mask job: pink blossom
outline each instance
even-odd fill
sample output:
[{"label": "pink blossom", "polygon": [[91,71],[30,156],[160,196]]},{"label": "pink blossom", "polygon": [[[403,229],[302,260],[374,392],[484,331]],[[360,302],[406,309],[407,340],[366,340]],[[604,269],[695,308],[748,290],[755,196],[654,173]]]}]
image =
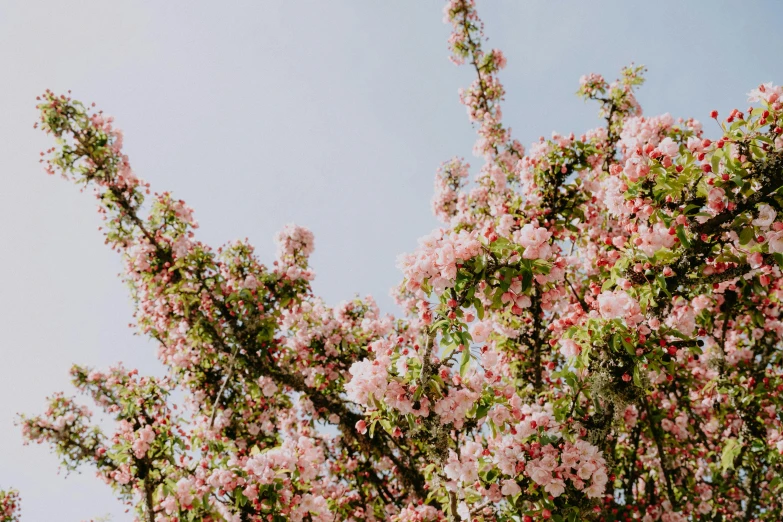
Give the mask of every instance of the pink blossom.
[{"label": "pink blossom", "polygon": [[518,494],[522,491],[520,487],[515,480],[507,479],[503,481],[503,484],[501,489],[501,493],[505,496],[513,496]]},{"label": "pink blossom", "polygon": [[713,187],[708,194],[708,207],[717,212],[722,211],[725,205],[725,192],[722,188],[718,187]]},{"label": "pink blossom", "polygon": [[767,235],[767,239],[768,251],[771,253],[783,253],[783,231],[779,231],[775,232],[772,232]]},{"label": "pink blossom", "polygon": [[663,248],[673,248],[676,236],[669,233],[669,229],[660,221],[648,227],[644,225],[639,226],[638,231],[639,236],[636,245],[648,256],[652,256],[659,250]]},{"label": "pink blossom", "polygon": [[767,227],[771,225],[774,221],[777,215],[777,213],[770,205],[766,204],[761,204],[758,208],[758,217],[753,220],[752,223],[754,226],[763,227]]},{"label": "pink blossom", "polygon": [[275,241],[277,245],[277,259],[284,264],[291,263],[298,259],[304,258],[305,259],[311,255],[314,249],[314,237],[311,231],[306,228],[293,224],[287,224],[283,228],[275,237]]},{"label": "pink blossom", "polygon": [[487,339],[492,331],[492,326],[491,322],[487,321],[480,321],[473,324],[470,329],[471,336],[474,342],[479,343],[484,343]]},{"label": "pink blossom", "polygon": [[662,140],[658,146],[658,148],[665,156],[673,157],[678,154],[679,149],[677,144],[669,137],[667,137]]},{"label": "pink blossom", "polygon": [[164,500],[160,505],[165,511],[167,515],[170,515],[177,511],[177,504],[176,500],[173,496],[169,495]]},{"label": "pink blossom", "polygon": [[696,327],[695,319],[696,315],[694,309],[687,305],[681,305],[673,308],[670,314],[665,321],[666,325],[678,331],[684,335],[688,336],[692,335]]},{"label": "pink blossom", "polygon": [[349,371],[353,378],[345,385],[346,393],[349,399],[359,404],[367,406],[371,406],[370,397],[373,396],[377,399],[381,399],[384,395],[388,384],[388,369],[389,359],[384,356],[380,356],[373,361],[366,359],[353,363]]},{"label": "pink blossom", "polygon": [[524,247],[524,251],[521,256],[526,259],[543,259],[548,258],[551,254],[551,246],[547,243],[552,235],[547,229],[529,223],[525,225],[516,233],[514,238],[517,243]]},{"label": "pink blossom", "polygon": [[560,339],[560,352],[564,357],[569,358],[577,356],[581,351],[581,347],[577,343],[570,339]]},{"label": "pink blossom", "polygon": [[598,296],[599,309],[602,316],[606,319],[624,318],[639,313],[639,305],[628,293],[622,290],[616,290],[614,291],[605,291]]},{"label": "pink blossom", "polygon": [[768,82],[760,85],[758,88],[751,90],[748,94],[748,102],[751,103],[757,102],[762,100],[767,103],[773,103],[779,99],[780,99],[783,94],[783,87],[779,86],[774,86],[772,82]]}]

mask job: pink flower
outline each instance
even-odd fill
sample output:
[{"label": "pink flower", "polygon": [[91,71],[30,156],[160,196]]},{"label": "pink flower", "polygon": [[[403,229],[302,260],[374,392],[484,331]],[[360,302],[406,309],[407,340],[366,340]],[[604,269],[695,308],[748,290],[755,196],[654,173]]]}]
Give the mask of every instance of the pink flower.
[{"label": "pink flower", "polygon": [[697,153],[701,152],[704,148],[703,144],[703,140],[694,136],[692,136],[687,139],[686,146],[692,153]]},{"label": "pink flower", "polygon": [[531,479],[535,482],[540,485],[545,485],[549,483],[552,479],[552,475],[551,471],[537,466],[530,465],[526,467],[526,472]]},{"label": "pink flower", "polygon": [[310,519],[314,522],[332,522],[334,519],[334,515],[329,509],[326,499],[320,495],[313,495],[309,493],[303,496],[301,501],[296,507],[291,514],[291,519],[295,522],[300,522],[304,519],[305,515],[310,514]]},{"label": "pink flower", "polygon": [[581,351],[581,347],[577,343],[570,339],[560,339],[560,352],[564,357],[569,358],[577,356]]},{"label": "pink flower", "polygon": [[779,99],[783,94],[783,87],[779,86],[774,86],[772,82],[768,82],[760,85],[758,88],[751,90],[748,94],[748,102],[751,103],[757,102],[762,100],[768,103],[773,103]]},{"label": "pink flower", "polygon": [[154,432],[151,426],[147,425],[136,432],[136,440],[133,442],[132,447],[136,458],[143,458],[149,448],[152,441],[154,440],[155,436]]},{"label": "pink flower", "polygon": [[256,277],[251,274],[246,277],[242,285],[244,289],[252,290],[256,289],[258,286],[258,281]]},{"label": "pink flower", "polygon": [[160,505],[165,511],[167,515],[170,515],[177,511],[177,504],[176,500],[173,496],[169,495]]},{"label": "pink flower", "polygon": [[492,331],[492,327],[491,322],[487,321],[479,321],[472,325],[470,332],[472,338],[474,342],[479,343],[484,343],[487,339]]},{"label": "pink flower", "polygon": [[193,496],[190,491],[193,485],[190,479],[185,478],[181,478],[176,485],[177,496],[182,506],[190,506],[193,501]]},{"label": "pink flower", "polygon": [[444,397],[434,404],[433,411],[440,415],[442,424],[447,424],[452,421],[457,429],[464,425],[465,416],[479,396],[479,394],[466,388],[460,388],[456,390],[451,390],[448,396]]},{"label": "pink flower", "polygon": [[515,233],[515,241],[525,248],[522,257],[526,259],[543,259],[549,257],[551,253],[551,247],[547,242],[553,234],[546,229],[533,224],[528,223]]},{"label": "pink flower", "polygon": [[722,188],[718,187],[713,187],[708,194],[708,207],[716,212],[721,212],[725,206],[725,192]]},{"label": "pink flower", "polygon": [[630,182],[637,182],[642,178],[646,177],[650,169],[646,159],[636,156],[626,159],[625,167],[623,171]]},{"label": "pink flower", "polygon": [[521,492],[521,488],[520,487],[515,480],[507,479],[503,481],[503,485],[501,489],[501,493],[505,496],[512,496],[517,494]]},{"label": "pink flower", "polygon": [[606,319],[611,319],[622,318],[639,312],[639,304],[623,290],[616,290],[612,292],[606,291],[598,296],[599,309],[602,316]]},{"label": "pink flower", "polygon": [[663,248],[670,248],[674,246],[676,236],[669,233],[669,229],[660,221],[649,227],[643,225],[639,226],[638,232],[639,236],[636,245],[648,256],[652,256],[659,250]]},{"label": "pink flower", "polygon": [[687,336],[690,336],[694,331],[696,327],[695,319],[696,315],[695,311],[689,305],[675,306],[665,321],[666,325],[674,329]]},{"label": "pink flower", "polygon": [[467,260],[479,254],[483,245],[478,241],[476,232],[468,232],[463,230],[455,234],[450,234],[441,228],[428,235],[419,239],[419,248],[413,253],[398,257],[397,265],[403,272],[407,280],[406,289],[421,298],[427,297],[421,287],[427,281],[436,294],[440,295],[456,279],[457,269],[457,263]]},{"label": "pink flower", "polygon": [[758,217],[753,220],[752,223],[753,225],[761,227],[767,227],[773,223],[776,217],[777,213],[770,205],[766,204],[761,204],[758,209]]},{"label": "pink flower", "polygon": [[762,252],[754,252],[747,256],[748,263],[750,264],[752,268],[759,268],[763,263],[764,258]]},{"label": "pink flower", "polygon": [[435,189],[433,198],[431,203],[433,212],[438,219],[447,224],[459,213],[458,205],[460,194],[460,189],[464,186],[465,180],[468,176],[470,165],[457,158],[456,158],[442,164],[438,170],[435,180]]},{"label": "pink flower", "polygon": [[502,69],[505,68],[507,62],[505,57],[502,51],[498,49],[493,49],[491,52],[492,57],[495,64],[498,69]]},{"label": "pink flower", "polygon": [[293,224],[288,224],[275,236],[275,241],[277,245],[277,259],[285,265],[292,263],[299,259],[309,257],[314,250],[314,237],[311,231],[306,228]]},{"label": "pink flower", "polygon": [[669,137],[667,137],[662,140],[658,146],[658,150],[660,150],[663,154],[667,156],[672,157],[678,154],[679,148],[677,144]]},{"label": "pink flower", "polygon": [[253,500],[257,498],[258,496],[258,490],[257,485],[253,484],[248,486],[243,490],[243,493],[248,499]]},{"label": "pink flower", "polygon": [[767,239],[768,251],[771,253],[783,253],[783,231],[778,231],[767,234]]},{"label": "pink flower", "polygon": [[373,361],[366,359],[356,362],[350,367],[349,372],[353,377],[350,381],[346,383],[345,388],[348,399],[360,404],[367,406],[371,406],[370,396],[373,396],[377,399],[382,399],[388,385],[388,366],[389,362],[388,357],[380,356]]},{"label": "pink flower", "polygon": [[601,185],[604,192],[604,202],[610,214],[616,217],[618,217],[630,214],[625,204],[626,202],[624,195],[627,187],[623,181],[617,177],[610,175],[604,179]]},{"label": "pink flower", "polygon": [[623,413],[623,417],[625,422],[628,427],[632,427],[635,426],[638,419],[638,411],[635,405],[628,405]]},{"label": "pink flower", "polygon": [[545,491],[554,497],[560,496],[565,490],[565,486],[563,481],[559,479],[556,479],[551,481],[544,487]]}]

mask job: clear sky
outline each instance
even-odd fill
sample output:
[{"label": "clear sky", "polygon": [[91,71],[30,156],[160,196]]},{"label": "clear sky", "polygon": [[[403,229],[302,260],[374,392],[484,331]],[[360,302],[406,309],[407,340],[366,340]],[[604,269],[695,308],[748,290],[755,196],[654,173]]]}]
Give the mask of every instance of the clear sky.
[{"label": "clear sky", "polygon": [[[457,99],[457,89],[471,81],[469,71],[448,63],[441,2],[432,0],[378,1],[212,1],[0,0],[0,250],[0,486],[21,489],[25,521],[78,521],[111,513],[116,522],[132,519],[88,469],[83,475],[57,475],[57,461],[45,447],[23,447],[14,414],[41,412],[48,394],[69,388],[67,373],[71,363],[105,366],[121,360],[146,372],[160,373],[153,345],[128,330],[131,309],[124,286],[116,277],[121,263],[102,243],[93,198],[63,180],[46,177],[37,161],[39,152],[52,145],[50,139],[33,129],[35,96],[48,88],[100,105],[126,133],[125,147],[135,171],[159,190],[170,190],[195,208],[202,239],[216,246],[231,239],[249,237],[265,262],[274,258],[273,234],[291,220],[314,230],[316,238],[314,289],[332,305],[357,293],[375,295],[384,310],[395,311],[387,290],[400,280],[394,259],[437,225],[429,210],[434,172],[440,162],[458,154],[472,160],[473,132]],[[763,81],[783,82],[783,3],[776,1],[648,1],[478,1],[491,45],[505,50],[509,67],[500,75],[508,92],[503,115],[524,144],[555,131],[580,133],[599,124],[595,108],[574,97],[580,75],[597,71],[612,80],[622,66],[633,61],[649,67],[648,81],[638,97],[647,115],[695,116],[714,134],[708,111],[747,107],[745,93]]]}]

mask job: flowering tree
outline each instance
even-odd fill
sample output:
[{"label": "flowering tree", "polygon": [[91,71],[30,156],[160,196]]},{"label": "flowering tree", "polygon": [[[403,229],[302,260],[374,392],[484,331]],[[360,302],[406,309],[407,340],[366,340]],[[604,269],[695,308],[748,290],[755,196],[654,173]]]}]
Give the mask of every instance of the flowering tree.
[{"label": "flowering tree", "polygon": [[[239,241],[214,250],[197,239],[192,209],[169,193],[155,193],[135,174],[122,150],[123,136],[110,119],[65,96],[48,92],[40,99],[41,127],[58,140],[46,161],[47,168],[95,190],[108,244],[123,255],[138,328],[158,342],[158,357],[170,370],[163,380],[117,366],[106,371],[76,366],[71,371],[75,386],[115,422],[113,434],[97,428],[88,409],[63,394],[53,396],[44,415],[20,419],[26,439],[51,444],[68,470],[90,465],[145,522],[309,520],[477,521],[779,520],[783,517],[782,336],[783,221],[776,220],[783,207],[783,88],[764,83],[749,94],[752,107],[716,121],[716,138],[706,139],[699,121],[643,116],[633,92],[643,81],[641,67],[629,67],[611,84],[595,73],[580,79],[579,96],[597,103],[606,125],[577,136],[555,134],[524,149],[501,120],[503,53],[484,50],[482,27],[471,0],[450,0],[445,9],[453,61],[473,68],[477,78],[459,95],[479,136],[473,152],[484,162],[469,185],[470,166],[461,159],[446,161],[437,172],[433,210],[444,226],[421,240],[417,250],[398,259],[405,279],[395,292],[404,317],[382,316],[372,298],[349,300],[332,309],[311,292],[313,235],[291,224],[277,235],[278,255],[271,267],[260,263],[250,245]],[[0,493],[1,520],[13,520],[17,497]]]}]

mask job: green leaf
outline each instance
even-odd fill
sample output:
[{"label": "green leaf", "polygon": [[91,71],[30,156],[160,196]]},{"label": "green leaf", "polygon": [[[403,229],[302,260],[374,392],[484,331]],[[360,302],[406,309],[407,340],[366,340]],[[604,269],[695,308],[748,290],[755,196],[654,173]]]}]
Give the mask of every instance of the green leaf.
[{"label": "green leaf", "polygon": [[724,473],[728,468],[734,469],[734,460],[741,450],[741,444],[736,438],[729,438],[726,442],[726,444],[723,449],[721,458],[722,470]]},{"label": "green leaf", "polygon": [[664,293],[670,298],[672,297],[672,296],[667,287],[667,284],[665,279],[662,274],[658,274],[656,278],[656,279],[659,284],[659,286]]},{"label": "green leaf", "polygon": [[476,298],[473,302],[474,306],[476,310],[479,321],[484,319],[484,307],[480,299]]},{"label": "green leaf", "polygon": [[460,364],[460,368],[459,372],[461,377],[465,377],[464,376],[468,368],[469,363],[470,359],[470,351],[467,346],[463,350]]},{"label": "green leaf", "polygon": [[511,244],[507,239],[503,238],[499,238],[491,244],[491,252],[499,252],[506,248],[509,248]]},{"label": "green leaf", "polygon": [[529,268],[525,267],[522,270],[522,292],[526,291],[531,288],[533,279],[533,273]]},{"label": "green leaf", "polygon": [[444,353],[443,351],[442,358],[443,360],[447,360],[452,354],[455,350],[457,346],[455,343],[449,343],[445,348]]},{"label": "green leaf", "polygon": [[484,269],[486,265],[485,262],[486,260],[485,256],[481,255],[476,258],[473,272],[476,274],[480,274]]},{"label": "green leaf", "polygon": [[668,248],[664,247],[656,251],[653,257],[657,263],[669,264],[678,258],[678,254]]},{"label": "green leaf", "polygon": [[679,238],[681,243],[685,248],[689,248],[690,246],[690,242],[685,233],[684,228],[682,225],[678,225],[676,229],[676,234],[678,238]]},{"label": "green leaf", "polygon": [[754,235],[754,227],[749,227],[744,229],[743,229],[739,236],[741,246],[749,243],[753,239]]},{"label": "green leaf", "polygon": [[480,404],[477,409],[476,412],[475,417],[476,419],[480,419],[486,416],[491,407],[491,404]]},{"label": "green leaf", "polygon": [[714,153],[711,159],[711,165],[713,173],[717,174],[719,171],[720,160],[721,158],[720,154],[716,152],[717,153]]},{"label": "green leaf", "polygon": [[448,319],[442,319],[432,324],[431,328],[436,330],[441,328],[449,322]]},{"label": "green leaf", "polygon": [[634,356],[635,356],[635,349],[633,345],[625,340],[625,336],[620,336],[620,340],[621,340],[623,346],[629,355]]}]

